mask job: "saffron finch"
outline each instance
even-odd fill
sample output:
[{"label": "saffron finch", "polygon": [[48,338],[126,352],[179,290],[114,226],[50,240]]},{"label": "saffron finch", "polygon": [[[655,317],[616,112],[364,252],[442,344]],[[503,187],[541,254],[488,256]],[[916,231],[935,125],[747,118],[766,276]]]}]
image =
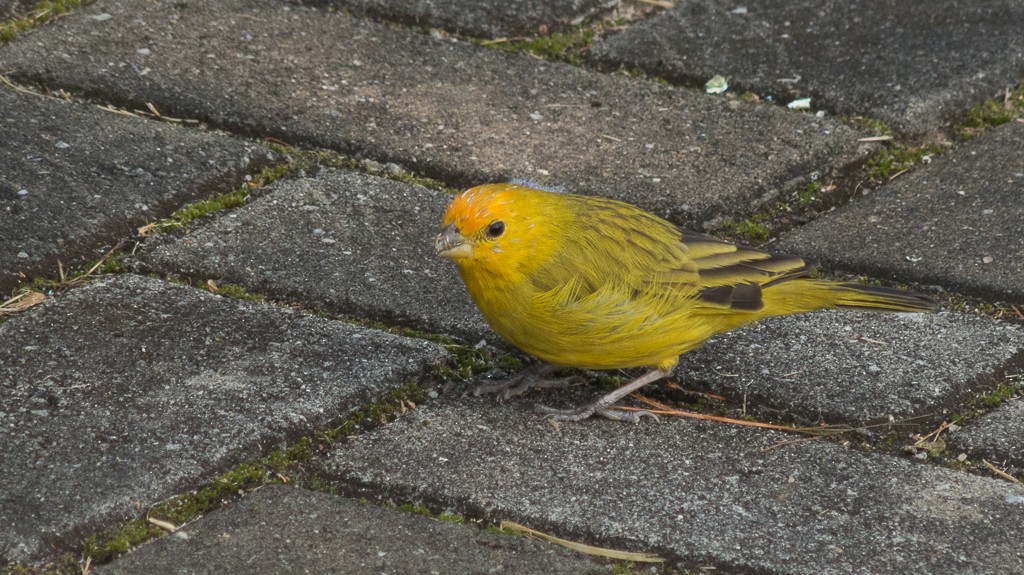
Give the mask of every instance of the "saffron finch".
[{"label": "saffron finch", "polygon": [[709,337],[770,316],[781,316],[828,308],[849,308],[878,311],[916,312],[934,309],[934,303],[925,296],[889,288],[808,278],[813,268],[797,257],[742,247],[680,228],[667,221],[631,205],[611,199],[550,192],[513,184],[488,184],[469,189],[451,201],[434,245],[438,254],[453,259],[473,301],[496,333],[523,351],[555,366],[530,369],[491,390],[510,395],[559,382],[540,379],[559,366],[588,369],[651,368],[649,372],[591,403],[572,410],[537,409],[556,421],[577,421],[597,414],[611,419],[637,422],[644,413],[610,409],[621,397],[668,374],[676,366],[679,356],[701,345]]}]

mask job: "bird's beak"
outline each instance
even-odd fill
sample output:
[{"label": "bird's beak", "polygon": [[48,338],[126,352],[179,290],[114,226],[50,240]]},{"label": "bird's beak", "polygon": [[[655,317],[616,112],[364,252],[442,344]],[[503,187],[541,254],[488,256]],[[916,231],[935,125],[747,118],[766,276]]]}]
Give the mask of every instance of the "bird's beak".
[{"label": "bird's beak", "polygon": [[457,229],[452,223],[443,228],[435,240],[435,247],[437,254],[454,259],[466,258],[471,256],[473,252],[472,246],[465,237]]}]

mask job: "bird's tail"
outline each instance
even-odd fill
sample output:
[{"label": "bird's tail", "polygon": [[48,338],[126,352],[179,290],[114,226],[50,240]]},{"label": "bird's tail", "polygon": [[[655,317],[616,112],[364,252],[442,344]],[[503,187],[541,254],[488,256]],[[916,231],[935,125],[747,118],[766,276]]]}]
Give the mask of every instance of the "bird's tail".
[{"label": "bird's tail", "polygon": [[796,281],[783,282],[765,291],[766,297],[777,298],[782,307],[797,311],[810,311],[815,309],[830,308],[853,309],[864,311],[920,312],[934,311],[938,304],[930,297],[922,294],[893,288],[845,282],[835,282],[823,280],[801,279]]},{"label": "bird's tail", "polygon": [[848,308],[865,310],[907,312],[922,312],[933,311],[937,309],[937,303],[929,296],[914,292],[879,286],[851,283],[840,283],[831,287],[837,297],[836,306],[840,308]]}]

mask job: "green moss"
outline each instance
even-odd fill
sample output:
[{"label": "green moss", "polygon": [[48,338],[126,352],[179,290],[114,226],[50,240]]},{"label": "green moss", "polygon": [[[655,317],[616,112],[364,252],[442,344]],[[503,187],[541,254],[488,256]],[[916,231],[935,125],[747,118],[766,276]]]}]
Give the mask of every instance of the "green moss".
[{"label": "green moss", "polygon": [[[221,296],[233,299],[263,303],[265,302],[265,297],[261,295],[252,293],[247,290],[243,287],[235,284],[218,284],[215,293]],[[205,285],[196,285],[201,289],[205,289]]]},{"label": "green moss", "polygon": [[529,39],[500,41],[488,40],[476,40],[475,43],[482,46],[491,47],[510,52],[524,52],[551,61],[558,61],[578,65],[582,52],[592,44],[597,34],[597,30],[592,27],[581,26],[570,32],[562,33],[554,33]]},{"label": "green moss", "polygon": [[352,435],[358,430],[371,428],[386,423],[405,410],[406,402],[420,403],[426,399],[428,387],[418,384],[408,384],[389,392],[382,398],[359,409],[352,412],[344,422],[321,436],[323,442],[332,443],[338,439]]},{"label": "green moss", "polygon": [[95,563],[105,563],[127,552],[150,539],[158,537],[164,533],[161,529],[143,519],[139,519],[119,528],[100,535],[90,537],[84,542],[83,551],[83,556],[91,558]]},{"label": "green moss", "polygon": [[866,177],[872,180],[887,180],[899,173],[922,163],[925,159],[942,153],[942,148],[934,143],[917,147],[907,146],[902,144],[894,143],[881,148],[866,161],[863,170]]},{"label": "green moss", "polygon": [[23,32],[48,22],[55,17],[82,6],[92,3],[96,0],[44,0],[36,4],[26,16],[0,23],[0,43],[13,41]]},{"label": "green moss", "polygon": [[1018,320],[1022,319],[1019,310],[1004,302],[987,301],[976,297],[946,291],[942,291],[936,296],[940,303],[942,309],[950,311],[973,314],[993,319],[1005,319]]},{"label": "green moss", "polygon": [[856,116],[852,117],[846,116],[841,116],[839,120],[862,130],[869,132],[872,136],[879,137],[887,136],[891,137],[895,137],[895,131],[879,119]]},{"label": "green moss", "polygon": [[420,503],[416,504],[407,504],[399,505],[398,508],[399,509],[406,512],[427,517],[432,517],[432,513],[427,507]]},{"label": "green moss", "polygon": [[401,169],[370,160],[359,160],[327,151],[305,150],[275,142],[262,142],[266,147],[283,157],[286,161],[264,168],[236,190],[192,203],[176,211],[169,217],[159,222],[154,228],[157,232],[165,232],[185,226],[209,214],[232,210],[242,206],[253,191],[265,187],[290,175],[323,168],[332,168],[351,171],[360,171],[412,185],[417,185],[437,189],[452,195],[459,192],[437,180],[413,174]]},{"label": "green moss", "polygon": [[459,524],[463,524],[467,521],[464,516],[457,514],[441,513],[435,517],[437,520],[447,522]]},{"label": "green moss", "polygon": [[975,104],[967,113],[959,125],[957,132],[961,139],[966,140],[977,136],[986,130],[1009,122],[1021,117],[1024,112],[1024,84],[1013,90],[1007,91],[1001,100],[987,100]]},{"label": "green moss", "polygon": [[771,217],[769,213],[758,213],[750,218],[739,221],[729,218],[723,221],[717,228],[717,233],[722,234],[726,236],[733,241],[739,243],[759,243],[763,242],[769,238],[771,234],[771,230],[770,221]]},{"label": "green moss", "polygon": [[999,383],[994,390],[976,397],[968,404],[968,408],[979,410],[989,410],[1000,405],[1012,397],[1016,396],[1024,387],[1024,383]]},{"label": "green moss", "polygon": [[238,208],[244,204],[247,197],[256,189],[277,181],[297,168],[296,163],[281,163],[265,168],[236,190],[192,203],[172,213],[170,217],[158,223],[155,229],[159,231],[166,231],[187,225],[209,214]]},{"label": "green moss", "polygon": [[811,181],[796,191],[794,195],[797,204],[804,206],[813,204],[822,191],[822,186],[820,182],[816,181]]},{"label": "green moss", "polygon": [[0,566],[0,575],[81,575],[85,573],[84,566],[80,564],[78,558],[69,554],[65,554],[45,564],[37,566],[17,565],[8,565]]},{"label": "green moss", "polygon": [[[183,524],[263,485],[279,483],[295,483],[297,479],[306,479],[305,487],[337,495],[337,488],[315,477],[305,478],[304,464],[308,463],[316,452],[327,448],[336,441],[360,426],[366,427],[379,424],[402,410],[405,401],[422,401],[426,393],[424,386],[410,384],[394,390],[381,399],[365,406],[351,415],[335,429],[301,438],[285,450],[276,450],[257,461],[242,464],[216,477],[208,484],[193,492],[183,494],[154,506],[148,511],[147,516],[178,525]],[[150,539],[163,535],[165,531],[141,518],[118,527],[90,537],[83,542],[83,557],[90,558],[94,564],[106,563]]]}]

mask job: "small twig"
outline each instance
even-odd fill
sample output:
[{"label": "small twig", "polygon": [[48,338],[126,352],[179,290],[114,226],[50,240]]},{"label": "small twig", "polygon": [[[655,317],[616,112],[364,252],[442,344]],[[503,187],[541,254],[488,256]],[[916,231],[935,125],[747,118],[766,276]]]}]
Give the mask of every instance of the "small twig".
[{"label": "small twig", "polygon": [[912,437],[918,442],[914,445],[922,445],[926,442],[931,441],[933,442],[938,440],[941,433],[945,431],[953,423],[950,421],[943,421],[941,425],[934,431],[924,436],[916,435]]},{"label": "small twig", "polygon": [[177,531],[177,526],[173,523],[147,516],[147,521],[152,524],[170,533]]},{"label": "small twig", "polygon": [[860,142],[878,142],[889,141],[893,139],[893,136],[875,136],[873,137],[869,137],[861,138],[856,141]]},{"label": "small twig", "polygon": [[996,467],[995,465],[984,459],[982,459],[982,463],[990,469],[994,473],[998,476],[1012,483],[1020,484],[1021,482],[1015,477]]},{"label": "small twig", "polygon": [[693,390],[687,389],[676,383],[670,383],[665,384],[663,387],[667,389],[671,389],[685,393],[719,401],[727,401],[727,398],[721,395]]},{"label": "small twig", "polygon": [[665,0],[639,0],[640,2],[662,8],[667,9],[672,9],[675,3]]},{"label": "small twig", "polygon": [[909,171],[909,169],[905,169],[896,173],[889,177],[889,181],[892,181],[898,177]]},{"label": "small twig", "polygon": [[16,91],[21,93],[30,94],[43,97],[50,97],[45,94],[24,88],[17,85],[13,83],[4,75],[0,75],[0,82],[1,82],[8,87]]},{"label": "small twig", "polygon": [[613,559],[637,562],[661,563],[665,560],[656,555],[648,553],[636,553],[598,547],[583,544],[563,539],[538,531],[528,528],[520,524],[509,521],[501,521],[499,526],[501,530],[516,532],[525,534],[529,537],[534,537],[550,543],[556,544],[581,553]]},{"label": "small twig", "polygon": [[122,115],[133,117],[139,117],[139,115],[135,113],[129,111],[116,108],[111,105],[101,106],[97,105],[97,108],[106,111]]},{"label": "small twig", "polygon": [[838,431],[842,429],[814,428],[799,428],[753,421],[742,420],[721,416],[717,416],[688,411],[674,409],[666,405],[633,392],[630,396],[655,408],[655,410],[625,406],[615,406],[615,409],[627,411],[647,411],[654,414],[689,418],[751,427],[803,433],[815,433],[823,431]]}]

